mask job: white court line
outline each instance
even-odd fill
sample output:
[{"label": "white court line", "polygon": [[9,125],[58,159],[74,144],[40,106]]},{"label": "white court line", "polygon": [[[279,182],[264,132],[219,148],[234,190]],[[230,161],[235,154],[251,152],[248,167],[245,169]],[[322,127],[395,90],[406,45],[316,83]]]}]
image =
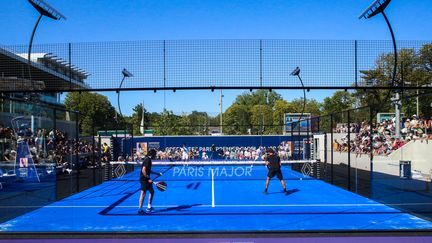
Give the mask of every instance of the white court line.
[{"label": "white court line", "polygon": [[212,181],[212,206],[214,209],[215,205],[215,186],[214,177],[215,173],[214,175],[214,171],[215,170],[211,169]]},{"label": "white court line", "polygon": [[[344,207],[363,206],[367,207],[372,206],[404,206],[427,205],[432,205],[432,203],[407,203],[405,204],[386,204],[388,205],[382,204],[282,204],[260,205],[256,205],[252,204],[248,205],[214,205],[217,207]],[[77,205],[73,206],[57,205],[47,205],[42,208],[103,208],[110,207],[110,205],[93,205],[83,206]],[[40,208],[40,206],[0,206],[0,208]],[[185,205],[160,205],[152,207],[159,208],[180,207]],[[115,206],[121,208],[137,208],[137,206]],[[196,207],[213,207],[213,205],[197,205]]]}]

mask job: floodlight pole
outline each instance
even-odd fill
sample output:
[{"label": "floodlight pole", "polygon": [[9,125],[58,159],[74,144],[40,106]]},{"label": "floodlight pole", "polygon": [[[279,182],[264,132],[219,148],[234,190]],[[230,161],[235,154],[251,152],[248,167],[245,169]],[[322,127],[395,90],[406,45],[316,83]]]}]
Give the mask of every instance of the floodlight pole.
[{"label": "floodlight pole", "polygon": [[[120,91],[123,83],[126,77],[124,74],[120,84],[119,89],[117,92],[118,96],[117,94],[118,98],[118,102],[119,114],[122,118],[123,116],[121,111],[120,102]],[[117,121],[118,123],[118,120]]]},{"label": "floodlight pole", "polygon": [[301,115],[299,118],[299,122],[301,120],[305,110],[306,102],[306,93],[305,89],[304,84],[300,76],[300,74],[297,75],[297,76],[299,79],[301,83],[303,90],[304,99],[303,100],[303,107]]},{"label": "floodlight pole", "polygon": [[[397,61],[398,55],[396,43],[394,33],[390,23],[384,11],[386,7],[387,7],[391,0],[385,0],[383,1],[379,0],[375,0],[372,5],[365,10],[360,16],[359,18],[370,18],[374,16],[379,13],[383,15],[388,27],[392,38],[394,53],[394,65],[393,70],[392,81],[391,85],[394,86],[396,77],[397,67]],[[400,90],[396,90],[395,97],[392,101],[396,102],[395,103],[395,115],[396,123],[395,121],[396,138],[400,138],[400,106],[401,108],[400,93],[399,95]]]},{"label": "floodlight pole", "polygon": [[[123,118],[122,111],[121,113],[120,100],[120,91],[122,87],[122,85],[126,77],[133,77],[133,74],[129,72],[125,67],[122,71],[123,78],[122,79],[119,86],[117,93],[118,98],[117,102],[118,100],[118,104],[119,114],[121,118]],[[118,123],[118,119],[117,118],[117,123]],[[117,117],[117,115],[115,116]]]},{"label": "floodlight pole", "polygon": [[220,93],[220,135],[224,134],[223,133],[223,102],[222,104],[223,100],[223,93],[221,88]]},{"label": "floodlight pole", "polygon": [[[389,21],[384,11],[384,9],[381,13],[383,16],[386,22],[390,32],[393,44],[394,54],[394,63],[392,79],[392,85],[396,84],[395,83],[396,76],[397,70],[397,62],[398,56],[397,47],[393,30]],[[400,138],[401,136],[400,131],[401,133],[400,126],[400,110],[402,103],[401,105],[400,94],[400,90],[396,90],[395,97],[395,129],[396,135],[395,133],[396,138]]]},{"label": "floodlight pole", "polygon": [[37,28],[43,16],[43,14],[40,14],[34,26],[31,36],[29,44],[28,53],[28,66],[29,78],[32,86],[32,90],[34,88],[33,86],[33,82],[31,76],[31,53],[33,41],[35,34]]},{"label": "floodlight pole", "polygon": [[303,92],[303,106],[301,114],[298,120],[300,125],[300,122],[304,113],[306,104],[306,93],[305,89],[304,84],[300,76],[300,70],[298,66],[291,74],[293,76],[297,76],[302,86]]},{"label": "floodlight pole", "polygon": [[28,0],[28,1],[39,13],[40,14],[33,28],[29,44],[28,53],[28,72],[29,78],[32,88],[33,91],[34,89],[34,83],[31,76],[31,53],[33,42],[34,37],[38,26],[43,16],[46,16],[52,19],[56,20],[63,19],[61,18],[66,19],[66,17],[56,10],[47,4],[45,1],[41,0],[35,1],[37,0]]}]

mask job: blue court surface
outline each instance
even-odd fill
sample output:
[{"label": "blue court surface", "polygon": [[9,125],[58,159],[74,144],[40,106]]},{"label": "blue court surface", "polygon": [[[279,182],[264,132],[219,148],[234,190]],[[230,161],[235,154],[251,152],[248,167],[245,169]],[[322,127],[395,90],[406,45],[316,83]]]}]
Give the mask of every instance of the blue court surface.
[{"label": "blue court surface", "polygon": [[[218,232],[279,231],[362,230],[428,229],[432,229],[432,222],[417,217],[400,211],[393,207],[381,204],[369,199],[304,175],[292,169],[288,166],[284,166],[283,171],[289,193],[285,196],[279,181],[274,177],[271,182],[268,195],[263,194],[267,169],[262,165],[249,166],[251,165],[191,166],[154,166],[153,170],[165,173],[155,181],[166,181],[169,189],[164,192],[156,191],[153,203],[155,210],[152,214],[137,215],[140,184],[138,180],[139,168],[121,178],[109,181],[6,222],[0,224],[0,231],[15,232],[120,232],[126,231],[145,232]],[[147,205],[147,197],[143,204]]]}]

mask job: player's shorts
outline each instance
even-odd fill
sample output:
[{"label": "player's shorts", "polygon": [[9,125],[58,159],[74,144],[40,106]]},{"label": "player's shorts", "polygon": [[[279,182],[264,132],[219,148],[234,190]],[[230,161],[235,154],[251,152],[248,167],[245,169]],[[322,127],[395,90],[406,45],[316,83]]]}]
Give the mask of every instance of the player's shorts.
[{"label": "player's shorts", "polygon": [[183,154],[182,156],[182,160],[188,160],[189,158],[188,154]]},{"label": "player's shorts", "polygon": [[154,191],[153,186],[153,184],[148,182],[147,180],[140,180],[141,186],[141,190],[145,192],[147,191],[152,192]]},{"label": "player's shorts", "polygon": [[276,175],[279,180],[282,180],[283,178],[282,172],[280,168],[278,169],[274,169],[270,168],[268,172],[268,175],[266,175],[270,178],[272,178]]}]

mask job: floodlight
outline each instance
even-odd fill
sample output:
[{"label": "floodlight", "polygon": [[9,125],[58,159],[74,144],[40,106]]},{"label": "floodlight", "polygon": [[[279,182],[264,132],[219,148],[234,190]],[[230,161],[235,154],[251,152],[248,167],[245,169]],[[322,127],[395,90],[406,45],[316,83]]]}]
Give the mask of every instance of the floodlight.
[{"label": "floodlight", "polygon": [[29,3],[42,15],[50,18],[56,20],[65,19],[67,18],[58,11],[49,5],[46,1],[42,0],[28,0]]},{"label": "floodlight", "polygon": [[300,73],[300,68],[298,67],[296,67],[296,69],[292,71],[293,72],[289,75],[294,76],[298,76]]},{"label": "floodlight", "polygon": [[45,16],[55,20],[66,19],[66,17],[52,7],[44,0],[28,0],[28,1],[40,14],[33,28],[29,44],[28,53],[28,69],[29,79],[31,83],[32,87],[34,90],[34,86],[31,75],[31,53],[34,36],[37,28],[43,16]]},{"label": "floodlight", "polygon": [[125,68],[122,71],[123,77],[120,84],[118,91],[117,89],[118,103],[119,113],[122,118],[123,116],[121,111],[120,102],[120,91],[122,87],[122,85],[126,77],[133,77],[133,74],[130,72]]},{"label": "floodlight", "polygon": [[363,18],[367,19],[372,17],[380,13],[382,13],[387,6],[390,2],[392,0],[375,0],[359,17],[359,19]]},{"label": "floodlight", "polygon": [[123,76],[126,77],[133,77],[133,74],[129,72],[125,67],[122,71]]}]

